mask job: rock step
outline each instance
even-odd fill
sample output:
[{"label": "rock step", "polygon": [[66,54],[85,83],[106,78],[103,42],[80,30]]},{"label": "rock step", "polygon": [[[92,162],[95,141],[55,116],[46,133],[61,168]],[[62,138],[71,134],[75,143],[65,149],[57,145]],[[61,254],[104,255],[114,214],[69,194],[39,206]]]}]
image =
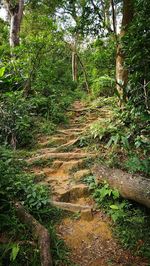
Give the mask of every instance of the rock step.
[{"label": "rock step", "polygon": [[76,160],[64,161],[60,161],[58,160],[54,161],[53,166],[52,164],[53,170],[51,173],[52,174],[57,174],[58,171],[58,175],[59,177],[59,172],[69,173],[70,170],[72,170],[77,167],[80,168],[78,167],[82,167],[82,166],[85,162],[85,160],[81,159],[80,160]]},{"label": "rock step", "polygon": [[[86,159],[80,159],[78,160],[73,160],[67,161],[55,160],[51,166],[49,167],[42,167],[42,169],[39,167],[34,167],[33,166],[32,171],[37,177],[38,178],[39,176],[39,180],[43,180],[47,182],[53,182],[53,180],[61,179],[64,177],[68,178],[69,180],[72,175],[70,172],[77,168],[78,169],[80,169],[85,166]],[[84,169],[83,172],[85,175],[85,171]],[[76,177],[76,178],[78,182],[78,177]],[[79,175],[80,174],[80,170],[79,171]],[[87,171],[89,171],[90,170],[85,170]],[[87,175],[87,172],[86,173]]]},{"label": "rock step", "polygon": [[70,203],[74,202],[80,198],[86,197],[89,196],[89,190],[87,186],[83,184],[78,184],[80,185],[76,185],[69,188],[69,187],[65,189],[66,188],[61,188],[56,190],[56,195],[58,200],[61,201],[66,202],[70,202]]}]

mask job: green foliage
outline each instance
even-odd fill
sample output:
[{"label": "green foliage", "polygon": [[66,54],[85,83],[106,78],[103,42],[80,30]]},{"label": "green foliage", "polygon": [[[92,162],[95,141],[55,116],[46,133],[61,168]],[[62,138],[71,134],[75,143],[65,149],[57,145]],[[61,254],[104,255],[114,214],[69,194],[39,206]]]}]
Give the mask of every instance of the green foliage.
[{"label": "green foliage", "polygon": [[105,120],[105,122],[96,122],[91,125],[89,132],[89,136],[93,139],[98,139],[99,141],[103,140],[106,144],[106,148],[108,148],[111,146],[115,147],[119,146],[123,146],[123,148],[129,150],[130,146],[129,141],[131,135],[129,129],[123,125],[121,121],[117,120],[113,121],[115,120],[109,121],[111,120]]},{"label": "green foliage", "polygon": [[125,167],[132,173],[143,173],[148,176],[149,176],[150,168],[150,158],[142,159],[141,159],[137,156],[139,155],[131,154],[125,163]]},{"label": "green foliage", "polygon": [[[1,97],[0,101],[1,109],[1,123],[0,142],[3,143],[10,144],[14,147],[20,147],[32,144],[34,131],[39,132],[38,126],[43,127],[43,132],[51,130],[51,125],[66,122],[66,118],[64,112],[69,105],[76,97],[76,84],[72,83],[72,78],[70,70],[70,51],[63,40],[63,35],[58,29],[56,24],[39,9],[38,12],[41,14],[38,16],[35,10],[31,10],[34,12],[26,12],[27,19],[23,21],[21,37],[22,35],[22,41],[20,45],[13,50],[14,55],[10,60],[10,52],[8,46],[6,49],[5,45],[1,45],[0,53],[1,57],[0,68],[0,73],[1,83],[0,81]],[[38,121],[38,117],[41,122],[43,120],[45,125],[39,125],[33,121]],[[47,7],[42,5],[43,9]],[[27,30],[29,34],[26,35]]]},{"label": "green foliage", "polygon": [[0,18],[0,26],[1,30],[0,39],[0,51],[1,49],[1,45],[5,43],[3,42],[7,42],[8,34],[8,22],[4,21],[2,21],[4,20]]},{"label": "green foliage", "polygon": [[127,200],[123,200],[120,196],[118,190],[112,188],[105,182],[101,185],[96,183],[95,177],[90,176],[85,178],[85,182],[89,185],[89,189],[91,190],[93,197],[97,204],[97,207],[103,207],[107,214],[110,215],[115,225],[114,227],[114,233],[117,235],[124,246],[133,250],[138,255],[142,255],[150,259],[149,253],[150,255],[150,240],[149,242],[150,236],[148,229],[150,225],[150,216],[148,210]]},{"label": "green foliage", "polygon": [[47,205],[49,201],[48,198],[48,193],[47,188],[41,185],[37,184],[34,183],[34,180],[32,175],[27,174],[21,170],[24,164],[22,161],[19,161],[13,157],[13,154],[8,150],[9,151],[2,149],[0,151],[1,155],[0,170],[0,191],[2,198],[6,199],[5,198],[9,201],[13,199],[14,198],[16,198],[24,203],[24,205],[28,207],[31,211],[38,210],[43,207]]},{"label": "green foliage", "polygon": [[0,78],[4,76],[5,71],[5,67],[1,67],[3,68],[0,68]]},{"label": "green foliage", "polygon": [[127,88],[127,92],[129,99],[132,103],[137,109],[141,109],[144,111],[149,110],[150,106],[149,99],[150,88],[149,84],[147,84],[150,80],[150,49],[149,44],[150,38],[149,27],[150,19],[149,15],[150,9],[150,2],[148,1],[134,0],[134,17],[132,23],[129,28],[128,33],[124,38],[124,50],[126,61],[126,65],[128,69],[129,73],[129,84]]},{"label": "green foliage", "polygon": [[30,114],[30,107],[26,101],[25,100],[21,92],[16,92],[14,93],[7,93],[3,95],[2,93],[0,96],[0,140],[1,144],[10,144],[15,148],[18,146],[23,146],[31,144],[33,140],[32,130],[31,130],[33,126],[33,120],[29,114]]},{"label": "green foliage", "polygon": [[107,96],[105,97],[113,96],[115,91],[114,88],[115,88],[115,84],[114,79],[110,78],[109,76],[105,75],[106,76],[102,76],[93,80],[93,83],[91,88],[92,90],[92,96],[94,99],[100,96]]},{"label": "green foliage", "polygon": [[[13,201],[20,201],[25,207],[32,215],[49,229],[52,240],[52,246],[53,250],[54,261],[56,261],[56,265],[60,265],[64,261],[65,265],[69,265],[69,261],[67,259],[67,251],[62,240],[59,240],[55,233],[54,226],[54,222],[60,218],[62,214],[61,211],[51,206],[50,201],[50,195],[48,189],[44,186],[34,183],[34,176],[26,173],[27,168],[24,162],[15,158],[14,154],[12,151],[0,148],[1,161],[0,162],[0,203],[1,207],[0,220],[0,231],[10,239],[12,243],[4,244],[0,245],[0,250],[1,258],[0,262],[3,265],[9,264],[14,265],[20,265],[20,261],[22,261],[24,265],[39,265],[39,252],[37,247],[33,247],[26,243],[26,240],[32,240],[31,235],[27,227],[20,223],[17,217],[16,218],[15,210],[13,206]],[[16,240],[24,242],[25,244],[17,244]]]},{"label": "green foliage", "polygon": [[91,175],[92,176],[86,176],[83,181],[85,183],[89,186],[90,189],[94,188],[96,185],[96,181],[95,176]]},{"label": "green foliage", "polygon": [[114,208],[113,202],[117,199],[119,198],[119,194],[117,190],[115,189],[111,189],[109,185],[105,182],[104,183],[102,187],[96,187],[95,192],[94,190],[93,196],[95,200],[98,205],[104,202],[106,202],[112,200],[112,205],[111,205],[110,206],[111,209],[115,209],[111,207],[112,206],[113,206]]},{"label": "green foliage", "polygon": [[119,133],[114,134],[116,135],[112,135],[109,141],[106,146],[108,148],[113,145],[113,146],[117,146],[117,144],[122,144],[122,145],[124,148],[129,150],[130,147],[128,139],[128,136],[123,135]]},{"label": "green foliage", "polygon": [[11,261],[15,261],[20,249],[19,245],[18,244],[14,244],[12,247],[12,250],[10,258]]},{"label": "green foliage", "polygon": [[93,123],[90,127],[90,131],[89,135],[90,134],[92,138],[96,139],[97,138],[100,140],[103,138],[106,132],[108,133],[108,127],[107,129],[108,121],[106,122],[105,120],[105,123],[97,122]]},{"label": "green foliage", "polygon": [[98,108],[107,107],[115,109],[117,105],[117,99],[114,95],[113,97],[107,97],[109,98],[103,97],[99,97],[95,99],[91,102],[91,107],[94,108]]},{"label": "green foliage", "polygon": [[[122,111],[114,107],[114,110],[110,119],[100,120],[93,123],[90,127],[83,139],[82,143],[86,145],[93,143],[93,141],[97,144],[102,143],[105,147],[110,154],[109,154],[111,166],[123,167],[134,173],[137,172],[149,176],[150,162],[149,164],[150,144],[149,131],[150,127],[149,125],[150,119],[150,115],[145,112],[138,110],[129,103],[128,102]],[[92,106],[99,106],[99,100],[94,102]],[[100,106],[103,106],[103,101],[102,104],[100,102]],[[122,160],[118,159],[121,154],[121,159]]]},{"label": "green foliage", "polygon": [[88,74],[88,79],[91,90],[91,95],[92,99],[96,99],[99,96],[104,96],[106,97],[113,96],[115,91],[114,71],[115,63],[115,45],[114,41],[110,38],[109,40],[109,38],[104,41],[102,39],[98,38],[97,37],[96,41],[89,45],[82,55],[83,59],[85,63],[86,70]]}]

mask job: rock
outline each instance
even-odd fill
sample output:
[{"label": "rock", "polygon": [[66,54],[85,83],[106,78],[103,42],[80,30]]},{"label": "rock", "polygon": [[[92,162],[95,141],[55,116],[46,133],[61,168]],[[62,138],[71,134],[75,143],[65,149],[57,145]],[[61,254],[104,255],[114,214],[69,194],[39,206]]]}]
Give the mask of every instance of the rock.
[{"label": "rock", "polygon": [[78,199],[78,198],[85,197],[89,195],[89,191],[87,186],[83,184],[78,185],[74,186],[68,190],[64,193],[60,194],[59,199],[60,201],[67,202],[72,202]]},{"label": "rock", "polygon": [[74,175],[74,179],[77,181],[79,181],[85,177],[91,174],[91,171],[88,169],[82,169],[84,170],[77,171]]}]

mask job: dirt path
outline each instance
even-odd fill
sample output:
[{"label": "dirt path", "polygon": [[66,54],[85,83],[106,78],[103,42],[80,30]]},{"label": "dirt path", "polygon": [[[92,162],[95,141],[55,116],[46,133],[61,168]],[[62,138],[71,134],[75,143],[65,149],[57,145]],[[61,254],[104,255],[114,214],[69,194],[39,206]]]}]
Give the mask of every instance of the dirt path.
[{"label": "dirt path", "polygon": [[143,266],[149,265],[140,258],[131,255],[131,253],[122,249],[112,234],[112,228],[111,221],[101,212],[94,211],[94,203],[89,194],[88,188],[83,182],[83,177],[91,175],[90,162],[97,156],[96,152],[90,152],[84,148],[78,147],[76,144],[78,143],[81,136],[87,129],[91,123],[99,118],[103,121],[110,117],[110,110],[102,107],[101,110],[94,110],[90,109],[79,102],[75,102],[72,108],[68,113],[70,117],[70,124],[66,127],[60,127],[54,136],[42,137],[39,138],[39,148],[36,154],[27,161],[34,163],[38,161],[45,160],[49,162],[44,166],[33,166],[33,170],[40,178],[42,182],[51,187],[52,191],[52,197],[55,205],[63,209],[71,211],[74,215],[64,218],[57,228],[59,234],[65,241],[67,245],[71,250],[71,259],[75,265],[86,266],[108,266],[112,265],[133,266]]}]

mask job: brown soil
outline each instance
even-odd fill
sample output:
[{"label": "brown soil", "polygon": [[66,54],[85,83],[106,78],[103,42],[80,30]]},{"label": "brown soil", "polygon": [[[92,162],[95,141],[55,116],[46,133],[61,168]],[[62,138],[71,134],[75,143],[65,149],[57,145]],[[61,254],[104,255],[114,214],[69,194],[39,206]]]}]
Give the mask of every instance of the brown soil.
[{"label": "brown soil", "polygon": [[[86,174],[90,175],[91,168],[86,167],[86,159],[95,158],[96,154],[93,152],[89,152],[82,148],[77,149],[74,145],[82,135],[84,130],[88,128],[92,122],[98,119],[103,123],[111,116],[111,110],[104,108],[94,111],[89,109],[80,102],[75,102],[69,114],[70,120],[70,125],[67,129],[63,127],[59,128],[58,132],[53,136],[43,137],[39,137],[39,146],[41,149],[37,150],[37,154],[30,158],[28,161],[33,163],[38,160],[51,158],[53,162],[51,166],[41,167],[33,166],[33,170],[37,175],[42,173],[45,178],[41,181],[52,188],[52,200],[66,202],[66,204],[60,204],[61,207],[65,209],[68,203],[73,203],[73,205],[69,205],[70,211],[80,211],[73,217],[70,216],[63,219],[57,227],[57,232],[65,241],[70,250],[70,257],[74,264],[81,266],[114,266],[118,265],[123,266],[148,266],[148,263],[142,258],[134,256],[128,251],[124,250],[112,234],[112,225],[110,220],[101,212],[95,212],[93,205],[93,201],[89,194],[88,187],[82,183],[83,178]],[[49,143],[54,150],[48,149]],[[64,147],[66,150],[62,151]]]}]

